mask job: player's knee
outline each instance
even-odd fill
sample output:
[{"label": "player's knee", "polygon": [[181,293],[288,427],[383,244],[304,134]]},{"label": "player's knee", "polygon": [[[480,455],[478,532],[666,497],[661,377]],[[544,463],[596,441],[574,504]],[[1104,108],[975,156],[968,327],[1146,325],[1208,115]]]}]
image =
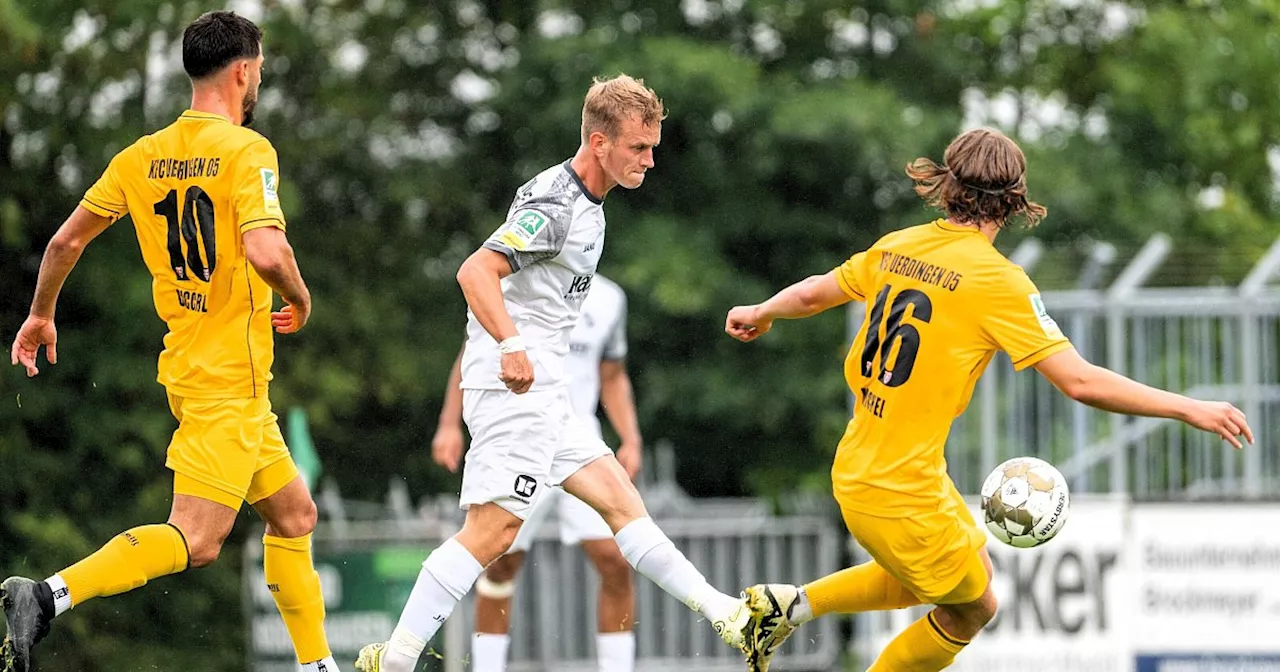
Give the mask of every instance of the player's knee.
[{"label": "player's knee", "polygon": [[994,593],[989,590],[978,600],[968,606],[964,611],[964,617],[975,634],[982,629],[994,619],[998,610],[998,601]]},{"label": "player's knee", "polygon": [[216,561],[219,556],[222,546],[222,541],[199,535],[188,538],[189,568],[193,569],[207,566]]},{"label": "player's knee", "polygon": [[522,564],[523,553],[511,553],[500,557],[486,568],[485,577],[491,582],[498,584],[504,584],[514,580]]},{"label": "player's knee", "polygon": [[318,509],[312,498],[308,497],[292,507],[288,514],[269,524],[268,534],[285,538],[294,538],[306,536],[314,530],[318,520]]}]

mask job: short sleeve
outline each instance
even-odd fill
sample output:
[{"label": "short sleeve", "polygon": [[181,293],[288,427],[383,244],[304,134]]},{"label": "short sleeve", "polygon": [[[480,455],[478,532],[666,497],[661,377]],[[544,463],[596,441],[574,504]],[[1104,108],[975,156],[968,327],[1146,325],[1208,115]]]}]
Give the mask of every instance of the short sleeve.
[{"label": "short sleeve", "polygon": [[619,294],[619,308],[616,319],[611,328],[609,336],[602,353],[602,358],[606,360],[620,361],[626,358],[628,347],[626,335],[627,307],[625,295]]},{"label": "short sleeve", "polygon": [[990,294],[982,328],[997,348],[1006,352],[1013,362],[1017,371],[1034,365],[1049,356],[1067,349],[1072,346],[1047,310],[1037,288],[1021,269],[1014,268],[1002,275]]},{"label": "short sleeve", "polygon": [[486,240],[483,247],[506,255],[514,273],[525,267],[556,256],[561,252],[567,238],[568,216],[554,216],[551,208],[523,207],[512,211],[503,225]]},{"label": "short sleeve", "polygon": [[114,157],[104,172],[85,194],[81,200],[80,205],[91,212],[100,216],[108,218],[113,223],[128,214],[127,201],[119,178],[120,166],[123,161],[121,153]]},{"label": "short sleeve", "polygon": [[238,228],[241,232],[269,226],[285,229],[285,221],[278,194],[279,180],[277,154],[266,138],[254,142],[244,149],[237,160],[234,175],[235,208]]},{"label": "short sleeve", "polygon": [[866,288],[870,283],[870,274],[866,268],[868,252],[860,252],[855,254],[834,270],[841,289],[851,298],[858,301],[866,301]]}]

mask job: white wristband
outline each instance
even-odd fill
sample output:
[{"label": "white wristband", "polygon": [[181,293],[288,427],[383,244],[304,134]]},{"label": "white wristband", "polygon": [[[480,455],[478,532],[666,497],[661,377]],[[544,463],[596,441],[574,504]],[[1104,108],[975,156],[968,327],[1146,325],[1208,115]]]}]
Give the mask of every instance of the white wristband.
[{"label": "white wristband", "polygon": [[501,341],[498,345],[500,353],[504,355],[519,352],[524,352],[526,349],[521,336],[517,334]]}]

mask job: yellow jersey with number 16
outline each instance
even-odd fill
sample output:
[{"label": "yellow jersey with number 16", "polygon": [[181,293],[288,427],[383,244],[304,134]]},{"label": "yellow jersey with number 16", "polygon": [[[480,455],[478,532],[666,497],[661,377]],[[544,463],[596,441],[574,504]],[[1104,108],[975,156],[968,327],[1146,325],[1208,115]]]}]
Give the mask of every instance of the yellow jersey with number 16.
[{"label": "yellow jersey with number 16", "polygon": [[832,474],[835,495],[845,509],[878,516],[895,517],[936,510],[951,491],[943,449],[953,420],[965,409],[979,377],[997,350],[1007,352],[1019,371],[1071,346],[1047,312],[1036,288],[1023,270],[1002,256],[979,230],[939,221],[890,233],[834,270],[841,286],[850,298],[867,302],[866,318],[845,361],[845,378],[856,398],[855,412],[838,447]]},{"label": "yellow jersey with number 16", "polygon": [[152,276],[155,308],[168,327],[158,369],[158,379],[170,393],[193,399],[249,398],[266,394],[273,358],[273,338],[270,316],[273,293],[247,261],[241,234],[250,229],[269,226],[286,228],[277,193],[278,165],[275,150],[264,137],[219,115],[187,110],[170,126],[140,139],[115,156],[100,179],[85,193],[80,206],[113,220],[131,215],[143,258]]}]

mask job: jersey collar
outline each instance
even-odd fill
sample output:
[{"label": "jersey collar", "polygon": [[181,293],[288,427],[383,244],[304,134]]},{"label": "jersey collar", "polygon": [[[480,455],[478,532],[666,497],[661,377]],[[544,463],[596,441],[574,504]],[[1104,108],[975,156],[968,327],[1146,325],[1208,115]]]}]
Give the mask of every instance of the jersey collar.
[{"label": "jersey collar", "polygon": [[232,122],[229,118],[217,114],[189,109],[180,114],[180,118],[185,119],[200,120]]},{"label": "jersey collar", "polygon": [[982,231],[976,227],[958,225],[951,223],[944,218],[938,218],[934,223],[937,227],[946,231],[961,233],[973,233],[982,235]]}]

